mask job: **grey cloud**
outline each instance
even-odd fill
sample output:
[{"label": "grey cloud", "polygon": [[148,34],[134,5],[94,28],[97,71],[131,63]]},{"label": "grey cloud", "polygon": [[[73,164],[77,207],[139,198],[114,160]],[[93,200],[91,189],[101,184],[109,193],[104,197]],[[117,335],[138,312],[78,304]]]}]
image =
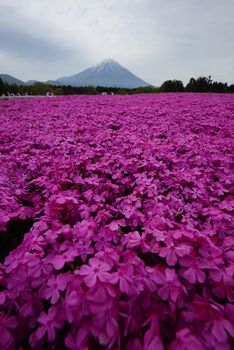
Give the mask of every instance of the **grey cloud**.
[{"label": "grey cloud", "polygon": [[63,43],[57,43],[46,35],[46,28],[44,28],[40,22],[40,18],[36,20],[27,18],[14,7],[11,5],[0,6],[0,49],[17,57],[20,57],[29,60],[42,61],[62,59],[72,54],[71,50]]},{"label": "grey cloud", "polygon": [[[234,7],[234,0],[118,0],[37,0],[33,1],[25,0],[0,0],[0,49],[2,53],[0,57],[0,65],[10,71],[14,63],[14,71],[20,70],[21,78],[25,74],[29,79],[34,77],[34,71],[38,74],[37,79],[46,75],[48,79],[61,76],[72,75],[105,58],[112,57],[145,80],[159,85],[166,79],[174,78],[181,79],[185,82],[192,76],[212,74],[212,78],[234,83],[234,72],[233,68],[234,54],[234,33],[233,29]],[[23,60],[30,60],[30,67],[24,64]],[[47,63],[54,62],[49,70]]]},{"label": "grey cloud", "polygon": [[60,60],[68,57],[71,53],[68,48],[59,46],[52,42],[48,41],[44,38],[39,38],[34,35],[27,32],[22,32],[14,28],[8,28],[0,26],[0,49],[19,57],[25,58],[28,60],[34,60],[35,62],[43,60],[43,61]]}]

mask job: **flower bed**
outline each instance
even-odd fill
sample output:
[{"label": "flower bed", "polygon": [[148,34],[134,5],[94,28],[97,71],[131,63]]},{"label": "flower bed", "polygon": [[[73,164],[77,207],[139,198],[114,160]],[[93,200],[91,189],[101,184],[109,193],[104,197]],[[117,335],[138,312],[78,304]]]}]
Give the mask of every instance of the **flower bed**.
[{"label": "flower bed", "polygon": [[157,350],[165,349],[174,350],[231,350],[234,346],[234,286],[233,187],[233,133],[234,95],[159,94],[127,96],[84,96],[4,101],[0,101],[0,341],[0,349],[63,349],[86,350],[90,349]]}]

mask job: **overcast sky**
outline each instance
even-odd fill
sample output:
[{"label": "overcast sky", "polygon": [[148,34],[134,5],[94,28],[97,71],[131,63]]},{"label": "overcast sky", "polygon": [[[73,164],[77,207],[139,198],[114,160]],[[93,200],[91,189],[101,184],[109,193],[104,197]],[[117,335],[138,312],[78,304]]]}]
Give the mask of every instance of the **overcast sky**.
[{"label": "overcast sky", "polygon": [[75,74],[88,67],[106,58],[113,58],[144,80],[157,86],[167,79],[180,79],[187,82],[191,76],[211,75],[213,79],[234,84],[234,0],[6,0],[0,0],[0,73],[6,73],[23,80],[35,79],[43,81]]}]

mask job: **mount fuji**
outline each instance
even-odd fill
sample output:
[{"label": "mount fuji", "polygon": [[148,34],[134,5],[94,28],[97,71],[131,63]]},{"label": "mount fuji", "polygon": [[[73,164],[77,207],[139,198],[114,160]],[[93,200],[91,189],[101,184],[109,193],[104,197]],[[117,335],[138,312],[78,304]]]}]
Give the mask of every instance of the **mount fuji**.
[{"label": "mount fuji", "polygon": [[127,69],[121,65],[116,61],[112,59],[105,59],[100,63],[81,72],[75,75],[66,77],[59,78],[54,81],[48,81],[51,83],[58,85],[84,86],[94,86],[113,87],[134,88],[141,87],[150,86],[150,84],[141,79]]}]

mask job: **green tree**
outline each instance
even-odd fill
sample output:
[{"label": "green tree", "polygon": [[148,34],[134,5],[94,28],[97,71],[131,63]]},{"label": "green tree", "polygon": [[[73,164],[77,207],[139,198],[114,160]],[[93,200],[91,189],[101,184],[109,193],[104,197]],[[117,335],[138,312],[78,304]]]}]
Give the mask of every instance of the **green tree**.
[{"label": "green tree", "polygon": [[212,90],[212,83],[211,76],[207,77],[200,77],[196,79],[192,78],[190,80],[188,84],[186,85],[185,90],[185,91],[192,92],[211,92]]},{"label": "green tree", "polygon": [[179,80],[175,80],[175,79],[173,80],[168,80],[163,83],[160,88],[161,91],[164,92],[183,92],[184,90],[183,82]]},{"label": "green tree", "polygon": [[227,92],[232,93],[234,93],[234,84],[232,84],[228,86],[227,91]]},{"label": "green tree", "polygon": [[4,84],[1,78],[0,79],[0,94],[1,96],[4,92]]}]

